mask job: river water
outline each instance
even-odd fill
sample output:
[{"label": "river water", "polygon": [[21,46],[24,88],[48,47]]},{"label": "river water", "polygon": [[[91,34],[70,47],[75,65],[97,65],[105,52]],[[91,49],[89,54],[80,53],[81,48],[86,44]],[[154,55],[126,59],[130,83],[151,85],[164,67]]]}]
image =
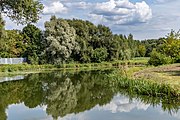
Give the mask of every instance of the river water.
[{"label": "river water", "polygon": [[32,74],[26,75],[20,79],[7,81],[2,81],[0,84],[0,120],[64,120],[180,120],[180,102],[177,100],[166,98],[158,98],[146,96],[134,95],[128,92],[124,89],[120,89],[116,84],[106,77],[114,71],[112,70],[95,70],[93,71],[70,71],[66,72],[62,71],[56,71],[44,73]]}]

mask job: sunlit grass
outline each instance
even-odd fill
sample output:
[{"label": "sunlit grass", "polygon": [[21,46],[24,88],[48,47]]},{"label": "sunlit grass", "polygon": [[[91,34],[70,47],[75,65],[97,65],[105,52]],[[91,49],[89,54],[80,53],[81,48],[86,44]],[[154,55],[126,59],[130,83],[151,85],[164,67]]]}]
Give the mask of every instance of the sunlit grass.
[{"label": "sunlit grass", "polygon": [[155,82],[161,84],[166,84],[170,86],[179,94],[180,94],[180,75],[179,77],[180,72],[179,68],[180,64],[173,64],[171,65],[165,65],[158,67],[153,67],[137,72],[134,73],[134,78],[137,79],[141,79],[150,81]]},{"label": "sunlit grass", "polygon": [[125,91],[127,91],[132,94],[136,94],[152,96],[157,96],[161,97],[165,96],[174,97],[180,97],[180,95],[178,91],[170,85],[165,83],[161,83],[153,81],[140,79],[131,79],[126,77],[122,77],[122,76],[116,73],[109,75],[109,79],[110,79],[118,84],[118,87],[122,89],[122,88],[127,90]]}]

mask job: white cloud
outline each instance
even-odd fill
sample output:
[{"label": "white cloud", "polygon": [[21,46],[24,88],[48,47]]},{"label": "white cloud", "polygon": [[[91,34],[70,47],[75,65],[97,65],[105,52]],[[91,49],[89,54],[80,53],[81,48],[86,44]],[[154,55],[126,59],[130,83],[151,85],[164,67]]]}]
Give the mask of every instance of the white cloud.
[{"label": "white cloud", "polygon": [[76,114],[72,113],[74,114],[69,114],[62,118],[60,117],[58,117],[58,120],[88,120],[88,118],[86,112],[84,112]]},{"label": "white cloud", "polygon": [[63,4],[59,1],[54,1],[54,2],[49,5],[51,6],[45,5],[43,13],[46,14],[54,14],[61,13],[65,13],[69,10],[63,5],[65,4]]},{"label": "white cloud", "polygon": [[130,99],[126,97],[121,95],[117,95],[117,96],[113,98],[113,99],[110,103],[105,105],[101,107],[100,106],[96,106],[99,110],[103,110],[110,111],[113,113],[122,112],[132,112],[130,111],[136,108],[139,110],[143,110],[146,111],[150,105],[149,104],[145,104],[135,99],[131,100],[133,101],[128,100]]},{"label": "white cloud", "polygon": [[71,2],[65,3],[68,7],[69,8],[73,8],[78,9],[76,8],[83,9],[88,9],[93,6],[93,4],[82,1],[80,2]]},{"label": "white cloud", "polygon": [[156,0],[157,3],[162,3],[175,1],[177,0]]},{"label": "white cloud", "polygon": [[[133,34],[135,39],[142,39],[155,38],[164,37],[172,29],[179,30],[180,26],[178,22],[180,19],[179,8],[180,4],[180,0],[144,0],[147,2],[142,2],[143,0],[90,0],[41,0],[45,7],[44,13],[49,15],[42,15],[42,17],[36,25],[42,29],[44,29],[44,22],[48,20],[54,13],[58,17],[69,19],[75,18],[78,19],[88,20],[96,24],[102,24],[106,25],[111,28],[113,32],[119,34],[119,33],[128,35],[129,33]],[[25,26],[20,25],[18,26],[6,17],[3,18],[6,20],[6,29],[21,29]],[[103,1],[109,1],[107,2],[101,2]],[[134,2],[136,1],[142,1],[140,2]],[[143,24],[137,24],[141,22]],[[58,6],[60,7],[55,7]]]},{"label": "white cloud", "polygon": [[134,4],[132,3],[128,0],[109,0],[111,1],[101,3],[97,3],[95,6],[95,9],[91,12],[90,16],[96,16],[95,18],[96,20],[97,16],[104,17],[102,18],[106,21],[103,22],[110,22],[114,24],[134,24],[139,23],[146,22],[152,18],[152,11],[150,7],[148,6],[146,2],[142,1],[143,2],[138,2]]},{"label": "white cloud", "polygon": [[111,1],[101,3],[97,3],[96,8],[97,10],[108,11],[109,11],[113,10],[116,6],[116,4],[114,0],[109,0]]}]

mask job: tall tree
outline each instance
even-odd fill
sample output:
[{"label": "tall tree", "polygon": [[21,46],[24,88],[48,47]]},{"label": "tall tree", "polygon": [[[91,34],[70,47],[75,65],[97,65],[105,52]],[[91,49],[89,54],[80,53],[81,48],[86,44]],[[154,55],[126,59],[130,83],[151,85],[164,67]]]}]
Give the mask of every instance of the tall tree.
[{"label": "tall tree", "polygon": [[23,28],[22,33],[24,37],[25,40],[28,40],[26,41],[25,42],[27,47],[27,51],[26,49],[24,56],[29,58],[27,59],[33,64],[38,64],[39,62],[39,60],[38,60],[42,51],[43,44],[42,43],[42,34],[40,29],[35,26],[31,24],[29,24]]},{"label": "tall tree", "polygon": [[0,49],[0,57],[18,57],[22,56],[22,55],[25,50],[25,48],[23,38],[20,34],[19,31],[13,30],[10,30],[6,31],[7,36],[5,38],[4,37],[2,42],[1,40]]},{"label": "tall tree", "polygon": [[6,16],[8,17],[13,21],[19,24],[25,24],[31,22],[37,22],[39,18],[39,14],[42,12],[43,6],[38,0],[1,0],[0,3],[0,13],[2,13]]},{"label": "tall tree", "polygon": [[140,56],[140,57],[144,57],[146,53],[146,47],[143,45],[139,45],[138,48],[138,52]]},{"label": "tall tree", "polygon": [[48,58],[48,62],[58,64],[63,62],[68,61],[73,52],[78,52],[80,48],[79,47],[78,43],[75,40],[76,37],[75,30],[74,28],[69,26],[68,22],[62,19],[58,19],[54,16],[52,16],[49,22],[46,22],[45,25],[46,30],[45,33],[45,37],[47,42],[47,46],[45,51]]}]

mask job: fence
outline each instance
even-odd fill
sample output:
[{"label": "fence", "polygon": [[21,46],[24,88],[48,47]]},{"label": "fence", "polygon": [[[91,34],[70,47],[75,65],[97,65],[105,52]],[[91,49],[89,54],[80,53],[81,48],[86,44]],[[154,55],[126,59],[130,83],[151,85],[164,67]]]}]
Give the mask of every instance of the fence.
[{"label": "fence", "polygon": [[0,64],[21,64],[28,61],[27,60],[26,58],[25,58],[0,58]]},{"label": "fence", "polygon": [[3,82],[7,81],[20,80],[24,79],[24,76],[20,75],[16,76],[10,77],[0,77],[0,83]]}]

